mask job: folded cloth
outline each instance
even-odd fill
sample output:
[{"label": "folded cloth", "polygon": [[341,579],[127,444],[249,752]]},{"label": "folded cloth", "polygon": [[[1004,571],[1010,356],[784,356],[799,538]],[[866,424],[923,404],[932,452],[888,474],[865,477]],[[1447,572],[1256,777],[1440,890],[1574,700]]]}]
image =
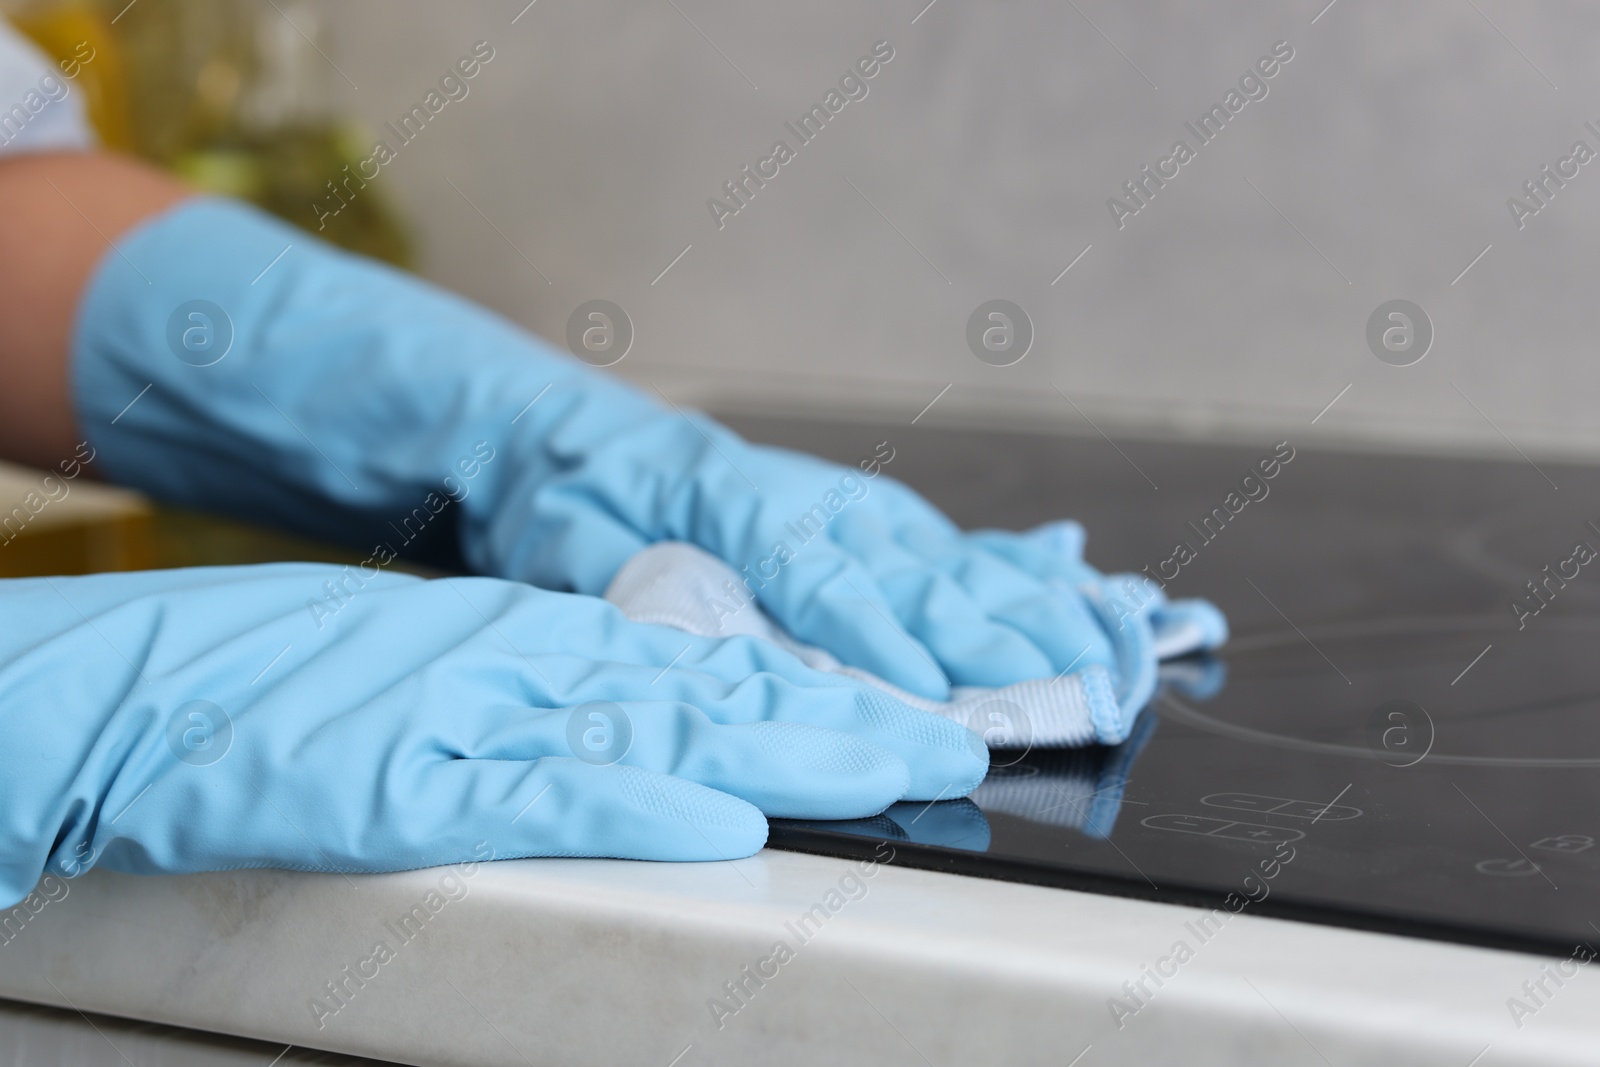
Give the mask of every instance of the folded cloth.
[{"label": "folded cloth", "polygon": [[1138,714],[1156,690],[1156,660],[1218,646],[1226,639],[1226,622],[1215,607],[1202,600],[1167,601],[1153,582],[1139,576],[1115,575],[1086,582],[1081,589],[1117,648],[1117,671],[1095,663],[1050,679],[1036,679],[997,688],[956,686],[947,702],[927,699],[897,687],[866,671],[845,665],[824,650],[801,643],[765,614],[731,566],[691,544],[661,541],[638,552],[617,572],[604,595],[631,620],[669,626],[700,636],[752,635],[784,648],[812,668],[851,677],[875,687],[912,706],[950,718],[979,733],[991,749],[1050,748],[1119,744],[1129,737]]}]

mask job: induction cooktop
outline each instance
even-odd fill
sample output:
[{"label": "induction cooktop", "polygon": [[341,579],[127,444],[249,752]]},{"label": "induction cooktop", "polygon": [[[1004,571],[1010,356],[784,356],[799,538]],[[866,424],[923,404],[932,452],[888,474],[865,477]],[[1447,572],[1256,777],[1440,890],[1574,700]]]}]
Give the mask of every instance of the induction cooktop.
[{"label": "induction cooktop", "polygon": [[1089,530],[1088,558],[1104,570],[1161,570],[1172,596],[1206,596],[1228,613],[1235,637],[1218,655],[1167,664],[1161,689],[1128,741],[1114,748],[1030,749],[1024,731],[993,755],[991,774],[969,799],[897,805],[876,819],[848,822],[774,821],[771,847],[858,858],[887,854],[910,866],[1564,956],[1600,945],[1600,562],[1600,469],[1525,460],[1449,459],[1325,451],[1287,441],[1294,456],[1242,506],[1227,495],[1284,441],[1237,446],[968,431],[892,423],[844,424],[729,418],[746,436],[851,461],[892,450],[887,471],[916,487],[964,525],[1021,528],[1059,517],[1079,518]]}]

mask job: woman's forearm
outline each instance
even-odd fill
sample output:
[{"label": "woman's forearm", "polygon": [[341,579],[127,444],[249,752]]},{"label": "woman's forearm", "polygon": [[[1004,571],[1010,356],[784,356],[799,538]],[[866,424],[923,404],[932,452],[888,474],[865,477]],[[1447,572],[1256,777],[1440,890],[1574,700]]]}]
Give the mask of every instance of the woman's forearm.
[{"label": "woman's forearm", "polygon": [[72,404],[69,383],[69,354],[75,313],[92,270],[128,229],[189,196],[191,191],[177,181],[137,161],[109,155],[71,152],[19,156],[0,162],[0,202],[7,207],[4,225],[0,225],[0,383],[0,458],[47,467],[72,456],[82,436]]}]

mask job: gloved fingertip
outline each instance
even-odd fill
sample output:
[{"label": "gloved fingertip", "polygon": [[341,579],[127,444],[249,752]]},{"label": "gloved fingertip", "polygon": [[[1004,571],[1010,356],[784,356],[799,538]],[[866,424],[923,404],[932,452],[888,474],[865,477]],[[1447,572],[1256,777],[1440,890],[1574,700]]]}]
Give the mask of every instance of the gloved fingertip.
[{"label": "gloved fingertip", "polygon": [[1227,681],[1227,666],[1223,661],[1204,654],[1161,663],[1157,674],[1161,683],[1171,687],[1181,695],[1190,699],[1201,701],[1209,700],[1222,690]]},{"label": "gloved fingertip", "polygon": [[1046,523],[1024,533],[1020,536],[1046,550],[1058,555],[1074,559],[1081,559],[1086,542],[1086,531],[1081,524],[1073,520],[1059,520]]},{"label": "gloved fingertip", "polygon": [[1187,611],[1192,612],[1192,617],[1201,628],[1204,634],[1202,648],[1209,650],[1219,648],[1229,640],[1230,632],[1226,617],[1221,610],[1209,601],[1195,598],[1181,601]]},{"label": "gloved fingertip", "polygon": [[459,760],[460,774],[495,780],[520,779],[506,802],[521,807],[500,830],[502,814],[495,814],[497,853],[507,858],[531,856],[591,856],[641,860],[702,861],[738,859],[752,855],[765,845],[768,830],[765,817],[757,807],[725,792],[666,774],[621,764],[596,765],[571,757],[544,757],[527,766],[504,760]]},{"label": "gloved fingertip", "polygon": [[1229,639],[1229,629],[1225,615],[1209,601],[1197,598],[1186,598],[1166,603],[1152,613],[1152,628],[1157,658],[1166,659],[1198,651],[1209,651],[1221,647]]},{"label": "gloved fingertip", "polygon": [[759,722],[742,727],[729,727],[730,732],[749,731],[766,758],[758,780],[739,789],[723,786],[757,805],[770,817],[825,819],[867,818],[879,813],[903,797],[910,784],[911,772],[904,759],[876,743],[844,732],[797,723]]},{"label": "gloved fingertip", "polygon": [[681,779],[622,765],[608,768],[616,772],[622,796],[641,814],[651,816],[663,823],[664,837],[677,842],[676,850],[682,854],[664,858],[691,860],[739,859],[752,855],[766,844],[768,829],[765,815],[753,804],[724,792]]},{"label": "gloved fingertip", "polygon": [[[939,791],[934,794],[934,798],[951,800],[966,797],[981,784],[987,775],[990,765],[991,753],[982,736],[965,726],[960,726],[966,748],[966,759],[953,763],[948,778]],[[921,799],[908,792],[907,799]],[[923,794],[927,793],[927,784],[922,789]]]},{"label": "gloved fingertip", "polygon": [[704,857],[705,860],[730,860],[747,858],[761,851],[767,843],[769,831],[769,825],[765,816],[757,808],[750,816],[741,832],[725,834],[722,848],[715,849],[717,855]]},{"label": "gloved fingertip", "polygon": [[864,688],[857,696],[858,712],[862,719],[893,740],[910,770],[910,779],[903,797],[909,800],[951,799],[967,795],[984,779],[989,765],[989,751],[982,738],[964,725],[943,717],[908,706],[881,692]]},{"label": "gloved fingertip", "polygon": [[922,774],[915,777],[912,787],[908,789],[903,798],[908,801],[923,801],[930,802],[959,799],[968,796],[981,784],[987,773],[989,764],[986,753],[981,765],[975,761],[969,761],[947,773]]}]

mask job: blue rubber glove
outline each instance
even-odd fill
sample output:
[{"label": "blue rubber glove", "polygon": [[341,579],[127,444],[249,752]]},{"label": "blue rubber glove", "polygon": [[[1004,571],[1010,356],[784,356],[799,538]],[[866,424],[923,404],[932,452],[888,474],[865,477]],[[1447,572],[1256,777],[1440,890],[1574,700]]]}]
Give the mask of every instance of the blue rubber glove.
[{"label": "blue rubber glove", "polygon": [[[1139,642],[1133,635],[1139,628],[1148,628],[1150,649],[1157,661],[1221,648],[1230,635],[1225,616],[1211,603],[1200,598],[1167,599],[1162,585],[1146,575],[1122,573],[1105,576],[1082,559],[1087,534],[1079,523],[1059,520],[1025,532],[981,530],[967,536],[972,544],[1060,590],[1073,589],[1082,592],[1088,602],[1100,608],[1106,636],[1115,658],[1126,664],[1135,657],[1127,645]],[[1097,655],[1106,655],[1105,646],[1098,646]]]},{"label": "blue rubber glove", "polygon": [[488,578],[429,580],[379,573],[345,592],[331,618],[310,608],[345,574],[324,564],[281,564],[0,582],[0,617],[27,622],[0,629],[0,907],[22,898],[45,870],[71,877],[94,864],[143,874],[262,866],[349,873],[406,869],[481,858],[485,842],[497,858],[553,855],[695,860],[747,857],[766,841],[765,815],[825,819],[870,817],[898,800],[962,797],[987,770],[987,752],[969,730],[834,675],[812,671],[770,644],[749,638],[708,639],[629,621],[604,601]]},{"label": "blue rubber glove", "polygon": [[[1055,675],[1078,665],[1119,663],[1115,639],[1077,584],[992,550],[893,479],[746,442],[711,420],[663,404],[566,356],[474,305],[382,265],[340,252],[251,209],[223,201],[196,199],[136,228],[98,266],[78,314],[74,348],[74,398],[81,423],[111,478],[163,498],[373,548],[376,558],[444,537],[476,572],[597,596],[632,554],[659,540],[687,540],[747,574],[747,589],[792,635],[916,694],[945,700],[951,685],[995,686]],[[1146,649],[1136,671],[1154,673]]]}]

